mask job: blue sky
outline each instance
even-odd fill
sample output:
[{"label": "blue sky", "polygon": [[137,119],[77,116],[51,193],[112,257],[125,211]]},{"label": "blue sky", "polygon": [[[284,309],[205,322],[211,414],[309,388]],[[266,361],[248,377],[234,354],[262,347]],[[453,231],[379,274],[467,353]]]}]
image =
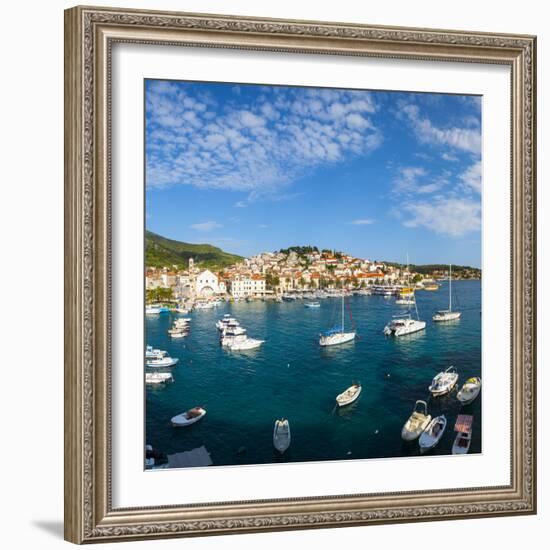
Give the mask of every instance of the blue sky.
[{"label": "blue sky", "polygon": [[147,80],[145,84],[146,136],[146,228],[167,237],[193,243],[209,243],[231,252],[246,256],[299,244],[338,249],[364,258],[405,262],[407,252],[412,263],[453,263],[481,266],[481,98],[474,96],[232,84]]}]

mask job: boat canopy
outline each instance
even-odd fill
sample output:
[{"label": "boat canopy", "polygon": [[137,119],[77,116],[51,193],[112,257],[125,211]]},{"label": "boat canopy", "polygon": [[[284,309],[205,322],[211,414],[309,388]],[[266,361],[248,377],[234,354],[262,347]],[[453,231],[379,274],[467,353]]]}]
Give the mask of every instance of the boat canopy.
[{"label": "boat canopy", "polygon": [[458,415],[455,425],[455,431],[467,434],[471,432],[474,417],[470,415]]}]

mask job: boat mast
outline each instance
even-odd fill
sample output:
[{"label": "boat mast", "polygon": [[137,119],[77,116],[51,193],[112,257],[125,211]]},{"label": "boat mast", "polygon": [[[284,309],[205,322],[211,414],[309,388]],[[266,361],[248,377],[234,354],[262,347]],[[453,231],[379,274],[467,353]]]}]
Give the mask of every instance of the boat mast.
[{"label": "boat mast", "polygon": [[344,292],[342,289],[342,327],[341,329],[343,334],[344,332]]},{"label": "boat mast", "polygon": [[449,312],[453,311],[452,310],[451,297],[451,285],[452,277],[451,272],[452,268],[452,264],[449,264]]}]

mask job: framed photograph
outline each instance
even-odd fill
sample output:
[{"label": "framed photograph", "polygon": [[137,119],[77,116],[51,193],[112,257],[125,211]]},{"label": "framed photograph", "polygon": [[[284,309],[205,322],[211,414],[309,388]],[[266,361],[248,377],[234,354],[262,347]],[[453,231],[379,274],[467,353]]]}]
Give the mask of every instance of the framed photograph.
[{"label": "framed photograph", "polygon": [[535,232],[535,98],[536,38],[528,36],[100,8],[74,7],[65,16],[65,538],[80,543],[528,514],[536,513]]}]

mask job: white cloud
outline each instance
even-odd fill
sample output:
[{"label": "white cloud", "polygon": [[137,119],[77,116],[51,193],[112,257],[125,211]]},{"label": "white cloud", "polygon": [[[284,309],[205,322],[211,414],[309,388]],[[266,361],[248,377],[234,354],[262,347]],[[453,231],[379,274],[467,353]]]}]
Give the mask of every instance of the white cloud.
[{"label": "white cloud", "polygon": [[481,227],[481,206],[480,201],[476,200],[452,198],[440,198],[431,202],[424,201],[418,202],[411,202],[405,205],[403,210],[409,217],[403,221],[404,226],[412,228],[423,227],[440,234],[458,237],[473,231],[479,231]]},{"label": "white cloud", "polygon": [[471,189],[481,194],[482,182],[482,169],[481,162],[479,161],[469,167],[459,176],[460,180],[464,183]]},{"label": "white cloud", "polygon": [[369,225],[374,223],[374,220],[370,219],[358,219],[348,223],[351,223],[349,224],[361,226],[364,225]]},{"label": "white cloud", "polygon": [[190,228],[194,229],[194,230],[206,232],[223,227],[222,225],[214,221],[206,221],[208,222],[203,222],[190,225]]},{"label": "white cloud", "polygon": [[449,162],[457,162],[458,160],[458,158],[454,155],[447,153],[443,152],[441,156],[443,160],[445,160]]},{"label": "white cloud", "polygon": [[[463,128],[456,127],[444,128],[440,128],[436,126],[426,117],[422,117],[418,106],[413,104],[400,103],[400,113],[408,119],[412,126],[420,142],[428,144],[441,146],[446,145],[459,150],[475,154],[480,154],[481,150],[481,133],[479,127],[473,128],[469,127]],[[467,127],[472,125],[471,116],[466,122]]]},{"label": "white cloud", "polygon": [[321,89],[263,87],[262,92],[253,100],[244,101],[245,94],[241,92],[237,108],[234,101],[222,102],[210,96],[196,84],[183,83],[166,85],[159,81],[148,86],[146,96],[147,156],[146,179],[148,187],[164,187],[178,185],[190,185],[205,189],[220,189],[244,192],[249,195],[236,203],[235,207],[246,207],[251,201],[266,198],[274,199],[288,193],[285,189],[298,179],[320,167],[345,161],[358,156],[364,156],[381,145],[383,137],[369,117],[377,109],[370,92]]}]

